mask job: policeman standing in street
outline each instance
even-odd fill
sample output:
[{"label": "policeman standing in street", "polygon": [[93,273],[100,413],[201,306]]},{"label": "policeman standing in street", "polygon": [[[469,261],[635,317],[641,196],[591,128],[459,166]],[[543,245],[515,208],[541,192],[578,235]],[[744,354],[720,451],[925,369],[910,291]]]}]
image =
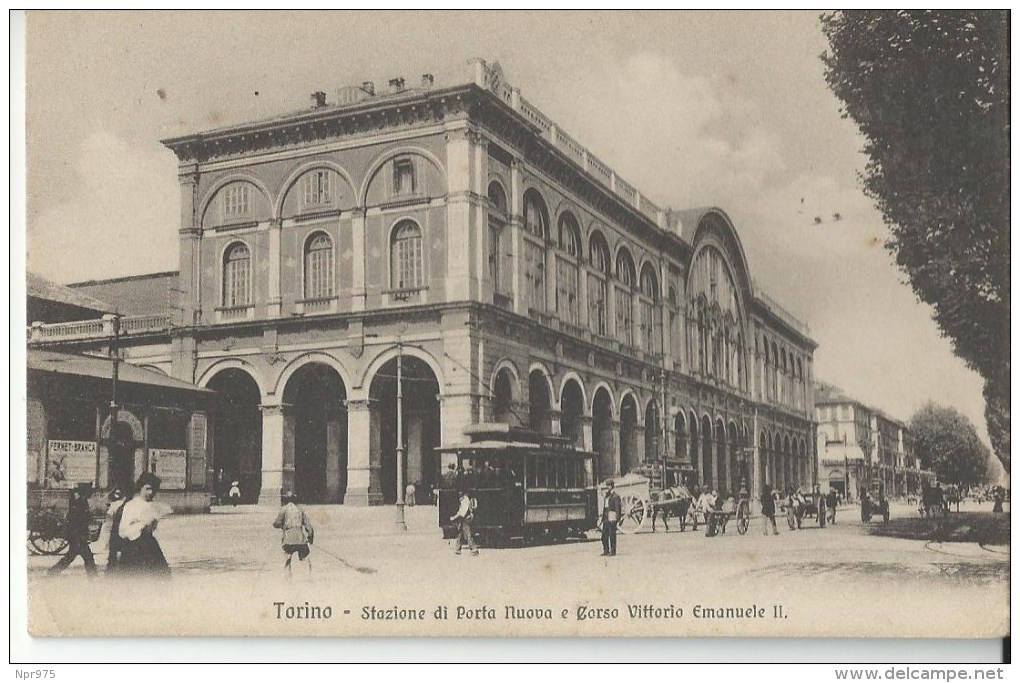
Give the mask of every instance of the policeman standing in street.
[{"label": "policeman standing in street", "polygon": [[607,488],[601,513],[603,556],[615,556],[617,552],[617,527],[622,511],[621,497],[614,491],[615,483],[611,478],[604,482]]}]

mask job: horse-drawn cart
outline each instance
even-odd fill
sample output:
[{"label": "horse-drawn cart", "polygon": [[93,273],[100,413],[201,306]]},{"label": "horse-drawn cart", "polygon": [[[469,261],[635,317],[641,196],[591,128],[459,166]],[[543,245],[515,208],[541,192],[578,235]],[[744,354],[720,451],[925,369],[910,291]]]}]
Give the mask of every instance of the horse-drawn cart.
[{"label": "horse-drawn cart", "polygon": [[[27,519],[27,547],[29,553],[37,555],[60,555],[69,545],[65,528],[67,509],[66,495],[62,489],[58,495],[44,497],[39,491],[30,491]],[[98,539],[104,513],[101,508],[102,500],[94,496],[89,502],[92,518],[89,525],[89,541],[94,542]]]},{"label": "horse-drawn cart", "polygon": [[[652,528],[654,532],[656,520],[661,517],[664,523],[668,525],[668,517],[673,516],[680,520],[681,531],[685,530],[687,517],[694,503],[692,496],[686,486],[680,485],[661,489],[653,488],[652,479],[639,473],[632,472],[614,480],[614,489],[621,499],[621,516],[617,526],[618,532],[627,533],[639,531],[650,517],[652,521]],[[712,523],[721,527],[732,517],[737,518],[737,529],[741,535],[745,534],[749,526],[750,514],[749,500],[740,500],[735,510],[714,510],[709,513],[715,517]],[[604,482],[599,488],[599,509],[602,510],[606,489]]]}]

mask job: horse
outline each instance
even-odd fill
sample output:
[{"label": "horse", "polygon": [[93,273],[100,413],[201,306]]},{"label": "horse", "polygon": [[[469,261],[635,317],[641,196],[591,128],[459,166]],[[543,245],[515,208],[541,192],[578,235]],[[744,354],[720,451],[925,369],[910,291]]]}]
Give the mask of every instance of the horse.
[{"label": "horse", "polygon": [[681,532],[685,531],[688,513],[692,503],[692,496],[685,486],[674,486],[659,492],[651,492],[652,532],[656,531],[656,522],[661,512],[665,529],[668,533],[668,518],[674,514],[680,521],[680,528]]}]

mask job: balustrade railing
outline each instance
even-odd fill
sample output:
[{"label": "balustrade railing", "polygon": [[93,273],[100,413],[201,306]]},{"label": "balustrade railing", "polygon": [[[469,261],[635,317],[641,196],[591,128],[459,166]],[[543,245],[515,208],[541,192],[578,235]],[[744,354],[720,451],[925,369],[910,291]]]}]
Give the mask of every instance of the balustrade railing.
[{"label": "balustrade railing", "polygon": [[[114,336],[114,316],[107,316],[101,319],[97,319],[56,323],[33,323],[28,329],[28,340],[35,342],[70,341]],[[126,316],[120,317],[120,332],[121,336],[167,331],[171,326],[171,316],[157,314],[153,315]]]}]

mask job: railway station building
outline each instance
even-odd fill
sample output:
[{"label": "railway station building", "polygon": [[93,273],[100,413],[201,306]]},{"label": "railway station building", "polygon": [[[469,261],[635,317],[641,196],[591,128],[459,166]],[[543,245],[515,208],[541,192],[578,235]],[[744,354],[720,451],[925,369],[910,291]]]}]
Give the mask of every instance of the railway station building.
[{"label": "railway station building", "polygon": [[[806,326],[756,286],[737,229],[722,208],[675,210],[657,206],[509,85],[499,65],[475,59],[462,82],[440,87],[429,74],[411,86],[398,77],[385,88],[366,83],[312,96],[311,105],[291,114],[163,140],[177,158],[181,194],[179,272],[81,284],[73,289],[108,301],[152,302],[121,319],[123,359],[217,393],[209,425],[208,490],[240,478],[246,499],[275,505],[281,489],[293,489],[306,502],[372,505],[396,500],[396,423],[399,404],[406,451],[405,480],[432,489],[441,473],[434,447],[465,441],[464,427],[483,422],[507,422],[570,438],[577,446],[597,452],[600,477],[677,467],[693,482],[725,491],[812,483],[816,477],[813,342]],[[108,347],[109,339],[60,324],[33,326],[30,345],[96,353]]]}]

